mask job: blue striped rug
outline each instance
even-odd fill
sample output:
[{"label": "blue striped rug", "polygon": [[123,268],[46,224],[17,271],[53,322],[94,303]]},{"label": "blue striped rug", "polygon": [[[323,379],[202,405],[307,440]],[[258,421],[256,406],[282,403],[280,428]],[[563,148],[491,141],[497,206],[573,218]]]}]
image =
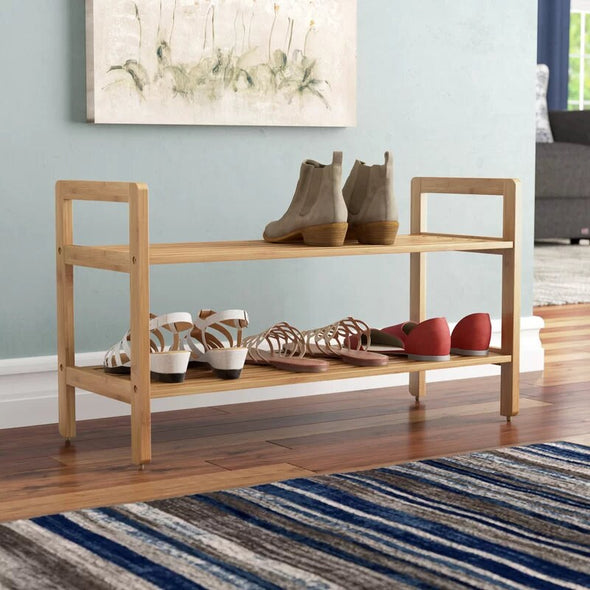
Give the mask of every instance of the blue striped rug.
[{"label": "blue striped rug", "polygon": [[0,524],[0,588],[77,590],[166,588],[171,589],[207,588],[217,590],[237,588],[300,589],[507,588],[530,589],[590,589],[590,448],[562,442],[517,447],[424,461],[361,472],[298,479],[221,492],[53,515]]}]

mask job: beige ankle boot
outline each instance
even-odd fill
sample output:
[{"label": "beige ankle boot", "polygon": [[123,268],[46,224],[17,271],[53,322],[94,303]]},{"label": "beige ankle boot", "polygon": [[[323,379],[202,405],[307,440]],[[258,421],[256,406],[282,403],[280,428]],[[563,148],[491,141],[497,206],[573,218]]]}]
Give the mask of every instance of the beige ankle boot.
[{"label": "beige ankle boot", "polygon": [[341,246],[344,242],[347,229],[347,211],[341,188],[342,162],[342,152],[334,152],[332,164],[324,165],[309,159],[302,163],[298,183],[291,203],[287,211],[279,220],[269,223],[264,230],[263,239],[268,242],[285,242],[302,240],[306,245],[321,246]]},{"label": "beige ankle boot", "polygon": [[385,152],[385,164],[368,166],[363,162],[356,160],[343,188],[343,194],[348,210],[348,221],[349,225],[347,238],[355,238],[362,244],[393,244],[399,227],[397,207],[393,193],[393,164],[390,152]]}]

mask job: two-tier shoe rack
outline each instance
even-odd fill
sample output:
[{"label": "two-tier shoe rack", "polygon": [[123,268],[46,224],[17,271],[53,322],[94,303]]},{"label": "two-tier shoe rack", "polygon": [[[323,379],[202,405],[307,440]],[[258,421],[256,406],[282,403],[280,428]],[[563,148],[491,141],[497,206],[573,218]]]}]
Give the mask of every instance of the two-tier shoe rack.
[{"label": "two-tier shoe rack", "polygon": [[[340,247],[316,247],[299,244],[271,244],[260,241],[238,241],[150,244],[148,230],[148,186],[140,183],[77,181],[58,181],[56,185],[57,297],[59,414],[59,431],[67,441],[76,435],[75,390],[77,388],[131,404],[132,460],[141,467],[151,460],[151,399],[165,397],[370,376],[406,372],[410,373],[410,393],[419,401],[426,392],[425,375],[426,370],[486,364],[501,365],[500,414],[508,419],[518,413],[520,288],[520,247],[518,234],[519,182],[513,179],[413,178],[411,188],[411,234],[398,236],[394,245],[377,246],[348,243]],[[150,265],[341,256],[362,256],[380,254],[410,254],[410,319],[417,322],[426,319],[426,256],[428,252],[456,251],[494,254],[502,257],[502,301],[501,346],[483,357],[451,356],[451,360],[443,362],[425,362],[392,359],[383,367],[356,367],[333,360],[327,372],[316,374],[291,373],[270,367],[246,365],[239,380],[224,381],[203,370],[189,370],[185,382],[180,384],[150,383],[149,315],[150,311]],[[74,286],[74,266],[104,269],[130,274],[131,371],[129,376],[106,374],[101,367],[84,367],[75,365]],[[503,228],[501,237],[472,236],[426,232],[426,197],[430,194],[497,195],[503,199]],[[121,246],[87,246],[73,244],[73,201],[127,202],[129,215],[129,243]]]}]

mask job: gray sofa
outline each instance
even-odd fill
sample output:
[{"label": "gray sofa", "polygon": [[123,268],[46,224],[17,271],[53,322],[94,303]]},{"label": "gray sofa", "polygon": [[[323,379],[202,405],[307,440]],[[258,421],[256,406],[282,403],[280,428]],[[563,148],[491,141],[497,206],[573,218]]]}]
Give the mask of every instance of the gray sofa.
[{"label": "gray sofa", "polygon": [[535,233],[535,239],[558,238],[568,238],[574,243],[579,243],[580,238],[590,238],[590,111],[551,111],[549,117],[555,143],[536,143]]}]

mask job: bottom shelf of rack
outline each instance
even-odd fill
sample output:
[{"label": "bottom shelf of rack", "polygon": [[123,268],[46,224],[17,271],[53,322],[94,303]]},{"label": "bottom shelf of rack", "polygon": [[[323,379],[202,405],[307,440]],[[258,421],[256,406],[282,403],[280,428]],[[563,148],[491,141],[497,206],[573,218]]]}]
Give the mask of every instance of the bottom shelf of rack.
[{"label": "bottom shelf of rack", "polygon": [[[151,381],[150,398],[158,398],[245,389],[259,388],[333,380],[376,376],[390,374],[490,364],[502,364],[511,362],[511,355],[502,354],[498,351],[491,351],[488,355],[477,357],[452,356],[449,361],[436,362],[426,361],[412,361],[401,358],[391,358],[386,366],[374,367],[360,367],[349,365],[337,360],[330,360],[330,369],[322,373],[295,373],[276,369],[272,367],[246,364],[239,379],[231,380],[218,379],[208,368],[189,368],[184,382],[171,384]],[[122,401],[128,401],[126,393],[129,392],[129,375],[106,375],[100,365],[91,367],[69,367],[67,373],[68,384]]]}]

